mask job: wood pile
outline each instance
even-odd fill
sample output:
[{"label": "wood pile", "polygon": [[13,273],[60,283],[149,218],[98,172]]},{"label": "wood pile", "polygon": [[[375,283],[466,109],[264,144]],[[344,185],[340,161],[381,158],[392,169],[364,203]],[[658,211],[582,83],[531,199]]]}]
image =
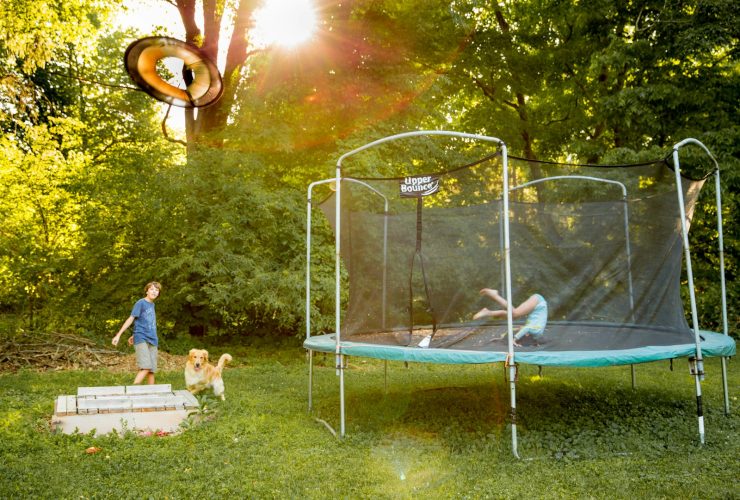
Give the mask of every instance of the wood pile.
[{"label": "wood pile", "polygon": [[[98,342],[80,336],[59,333],[49,334],[34,333],[15,335],[11,338],[0,338],[0,372],[16,371],[22,368],[42,371],[65,370],[96,370],[105,369],[117,372],[130,372],[134,374],[137,369],[133,348],[127,345],[119,345],[118,349],[111,347],[101,347]],[[186,356],[174,356],[159,350],[158,371],[175,371],[184,369]],[[123,336],[121,344],[128,338]]]}]

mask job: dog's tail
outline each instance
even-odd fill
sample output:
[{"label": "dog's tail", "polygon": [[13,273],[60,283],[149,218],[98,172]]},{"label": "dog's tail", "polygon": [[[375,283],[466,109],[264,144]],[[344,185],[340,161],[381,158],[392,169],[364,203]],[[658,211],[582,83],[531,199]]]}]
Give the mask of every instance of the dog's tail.
[{"label": "dog's tail", "polygon": [[232,361],[232,356],[229,354],[223,353],[219,359],[217,366],[218,371],[220,372],[222,371],[224,367],[226,362],[228,362]]}]

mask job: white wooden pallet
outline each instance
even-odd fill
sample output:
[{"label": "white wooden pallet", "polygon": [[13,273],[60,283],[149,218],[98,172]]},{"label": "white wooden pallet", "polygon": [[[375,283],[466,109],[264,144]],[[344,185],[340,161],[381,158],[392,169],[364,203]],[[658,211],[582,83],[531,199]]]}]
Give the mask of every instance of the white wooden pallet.
[{"label": "white wooden pallet", "polygon": [[174,432],[188,415],[199,407],[197,399],[187,390],[172,390],[170,383],[150,385],[79,387],[76,395],[61,395],[56,398],[52,426],[64,433],[70,434],[75,432],[86,433],[95,430],[96,434],[105,434],[115,430],[121,433],[124,429],[131,430],[142,430]]}]

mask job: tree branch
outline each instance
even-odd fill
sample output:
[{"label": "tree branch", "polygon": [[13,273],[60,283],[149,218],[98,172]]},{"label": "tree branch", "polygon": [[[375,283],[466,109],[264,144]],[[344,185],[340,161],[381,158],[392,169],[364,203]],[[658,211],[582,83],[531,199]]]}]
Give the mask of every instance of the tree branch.
[{"label": "tree branch", "polygon": [[186,42],[191,43],[199,47],[201,46],[201,40],[199,40],[201,32],[195,21],[195,0],[176,0],[176,6],[181,16],[186,34]]},{"label": "tree branch", "polygon": [[476,85],[490,101],[495,101],[495,95],[496,91],[495,87],[492,87],[488,85],[480,79],[476,77],[471,74],[471,77]]},{"label": "tree branch", "polygon": [[165,115],[161,123],[161,126],[163,133],[165,139],[171,142],[183,145],[183,146],[187,147],[187,142],[169,137],[166,126],[166,121],[169,115],[172,105],[170,104],[167,108]]},{"label": "tree branch", "polygon": [[223,9],[219,9],[217,4],[221,3],[216,0],[203,0],[204,33],[202,49],[210,60],[215,62],[218,58],[218,51],[220,36],[220,30],[223,13]]}]

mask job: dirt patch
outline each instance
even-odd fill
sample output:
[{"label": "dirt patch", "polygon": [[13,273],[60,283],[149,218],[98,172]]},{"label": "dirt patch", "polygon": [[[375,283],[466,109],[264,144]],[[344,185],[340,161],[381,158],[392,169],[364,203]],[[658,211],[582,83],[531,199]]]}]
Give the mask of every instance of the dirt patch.
[{"label": "dirt patch", "polygon": [[[22,368],[41,371],[76,370],[95,370],[106,369],[116,373],[123,372],[134,373],[138,370],[132,347],[125,346],[118,350],[99,346],[96,342],[83,337],[66,334],[24,334],[0,340],[0,372],[13,372]],[[158,371],[176,371],[184,369],[187,357],[159,351]]]},{"label": "dirt patch", "polygon": [[[134,353],[132,352],[127,354],[119,353],[111,357],[107,366],[108,370],[116,373],[123,372],[135,373],[138,369]],[[187,360],[187,356],[181,355],[173,355],[159,350],[158,361],[158,371],[179,371],[184,370],[185,364]],[[92,369],[100,369],[99,368],[90,368]]]}]

